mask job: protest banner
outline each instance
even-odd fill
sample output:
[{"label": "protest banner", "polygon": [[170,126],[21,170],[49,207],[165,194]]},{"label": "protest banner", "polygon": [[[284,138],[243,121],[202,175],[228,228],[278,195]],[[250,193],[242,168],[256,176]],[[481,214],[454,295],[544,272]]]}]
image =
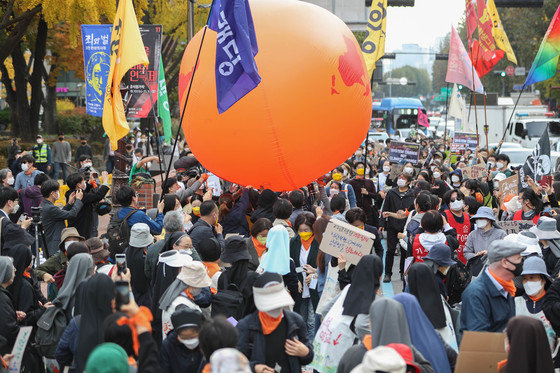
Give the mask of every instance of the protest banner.
[{"label": "protest banner", "polygon": [[465,331],[463,335],[455,369],[455,373],[469,373],[473,372],[482,373],[495,373],[498,369],[498,362],[507,359],[507,354],[504,349],[504,343],[505,333],[497,333],[481,332]]},{"label": "protest banner", "polygon": [[317,307],[316,313],[320,315],[324,315],[324,309],[340,292],[340,286],[338,282],[338,276],[339,268],[336,266],[331,266],[329,262],[327,269],[327,272],[324,286],[322,294]]},{"label": "protest banner", "polygon": [[510,177],[503,180],[499,181],[499,190],[501,194],[500,204],[503,203],[505,197],[510,194],[514,195],[518,195],[518,175],[514,175]]},{"label": "protest banner", "polygon": [[349,224],[335,219],[331,219],[328,224],[326,229],[320,246],[320,250],[337,258],[342,253],[349,263],[356,265],[363,256],[371,253],[375,237],[376,236],[362,229],[357,228]]},{"label": "protest banner", "polygon": [[[125,94],[123,98],[125,105],[126,114],[127,118],[146,118],[150,116],[157,115],[158,86],[159,86],[158,76],[161,50],[162,32],[162,25],[155,25],[145,24],[139,26],[143,44],[150,64],[146,67],[142,65],[137,65],[130,69],[124,77],[122,81],[121,89]],[[146,86],[149,86],[149,93]],[[150,100],[150,92],[152,96]]]},{"label": "protest banner", "polygon": [[390,145],[389,152],[389,162],[394,163],[402,163],[411,162],[416,165],[418,162],[420,149],[420,145],[415,143],[411,143],[401,142],[392,141]]},{"label": "protest banner", "polygon": [[477,179],[482,178],[487,176],[487,169],[485,164],[478,164],[473,166],[467,167],[465,167],[461,169],[463,176],[464,179]]},{"label": "protest banner", "polygon": [[530,229],[534,225],[533,221],[529,220],[520,220],[518,221],[500,221],[496,222],[498,226],[502,228],[507,234],[516,233]]},{"label": "protest banner", "polygon": [[110,65],[109,47],[111,37],[112,25],[81,25],[84,62],[85,92],[86,98],[86,113],[93,116],[102,117],[103,109],[103,103]]},{"label": "protest banner", "polygon": [[16,373],[20,372],[21,365],[28,340],[31,335],[33,327],[31,326],[24,327],[20,327],[14,346],[11,353],[14,355],[10,363],[9,368],[9,372],[13,372]]},{"label": "protest banner", "polygon": [[404,167],[404,165],[400,164],[394,164],[392,165],[391,166],[391,170],[389,175],[389,179],[393,180],[397,178],[403,171]]},{"label": "protest banner", "polygon": [[474,150],[477,148],[478,144],[477,134],[475,133],[461,132],[455,132],[454,135],[454,140],[453,142],[457,144],[465,144],[466,147],[472,150]]},{"label": "protest banner", "polygon": [[450,152],[451,154],[460,155],[464,154],[465,149],[466,151],[467,145],[464,143],[452,143],[450,148]]}]

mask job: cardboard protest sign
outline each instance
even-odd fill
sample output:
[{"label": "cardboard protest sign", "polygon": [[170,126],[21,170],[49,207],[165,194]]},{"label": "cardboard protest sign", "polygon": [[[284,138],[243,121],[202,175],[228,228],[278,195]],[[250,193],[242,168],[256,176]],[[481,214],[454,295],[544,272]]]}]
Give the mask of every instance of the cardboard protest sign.
[{"label": "cardboard protest sign", "polygon": [[375,237],[374,235],[364,230],[360,229],[336,219],[331,219],[328,224],[326,229],[320,246],[320,250],[337,258],[341,253],[349,263],[356,265],[363,256],[371,253]]},{"label": "cardboard protest sign", "polygon": [[465,144],[467,148],[474,150],[476,149],[478,145],[478,141],[477,134],[475,133],[459,132],[455,132],[454,135],[454,140],[453,142],[457,144]]},{"label": "cardboard protest sign", "polygon": [[420,151],[420,145],[416,143],[412,143],[400,142],[392,141],[390,145],[389,154],[389,161],[392,163],[402,163],[411,162],[414,164],[418,164],[419,155]]},{"label": "cardboard protest sign", "polygon": [[400,164],[394,164],[392,165],[391,166],[391,170],[389,175],[389,179],[393,180],[397,178],[403,171],[404,167],[404,165]]},{"label": "cardboard protest sign", "polygon": [[500,221],[496,222],[498,226],[500,226],[507,234],[516,233],[530,229],[534,225],[533,221],[529,220],[521,220],[519,221]]},{"label": "cardboard protest sign", "polygon": [[514,175],[510,177],[503,180],[499,181],[499,190],[502,194],[500,202],[501,203],[503,202],[505,197],[510,194],[514,195],[518,195],[518,175]]},{"label": "cardboard protest sign", "polygon": [[465,331],[462,339],[455,369],[455,373],[469,373],[473,372],[482,373],[494,373],[498,371],[497,366],[498,362],[508,358],[504,348],[505,333],[474,332],[470,331]]},{"label": "cardboard protest sign", "polygon": [[337,266],[331,266],[330,262],[327,268],[327,272],[324,286],[322,294],[317,307],[316,313],[324,316],[324,309],[340,292],[340,286],[338,280],[338,274],[339,270]]},{"label": "cardboard protest sign", "polygon": [[20,327],[14,346],[11,353],[14,355],[10,363],[9,372],[13,372],[15,373],[19,372],[28,340],[31,335],[33,327],[29,326],[24,327]]},{"label": "cardboard protest sign", "polygon": [[461,170],[463,175],[463,179],[476,179],[483,178],[487,176],[487,169],[485,164],[478,164],[476,165],[462,168]]}]

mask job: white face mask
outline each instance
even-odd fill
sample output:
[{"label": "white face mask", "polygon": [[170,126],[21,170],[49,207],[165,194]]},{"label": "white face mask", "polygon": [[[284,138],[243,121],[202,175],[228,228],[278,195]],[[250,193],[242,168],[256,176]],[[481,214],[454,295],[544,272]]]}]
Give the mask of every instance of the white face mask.
[{"label": "white face mask", "polygon": [[389,166],[383,166],[383,171],[385,172],[389,172],[391,169],[391,167]]},{"label": "white face mask", "polygon": [[488,162],[488,167],[491,168],[493,168],[495,165],[495,163],[491,161]]},{"label": "white face mask", "polygon": [[275,309],[268,311],[265,312],[270,316],[274,318],[278,318],[281,315],[283,308],[277,308],[279,309]]},{"label": "white face mask", "polygon": [[405,167],[403,170],[404,173],[411,175],[413,174],[414,170],[412,167]]},{"label": "white face mask", "polygon": [[406,180],[402,179],[398,179],[397,182],[398,187],[402,187],[401,188],[406,186]]},{"label": "white face mask", "polygon": [[518,210],[521,210],[522,209],[522,205],[520,201],[518,200],[517,199],[516,205]]},{"label": "white face mask", "polygon": [[495,190],[499,190],[499,183],[498,181],[494,181],[493,184],[493,186]]},{"label": "white face mask", "polygon": [[43,142],[43,139],[37,139],[37,143],[40,144],[44,143]]},{"label": "white face mask", "polygon": [[457,211],[461,210],[464,206],[464,202],[461,200],[456,200],[450,203],[450,208],[455,211]]},{"label": "white face mask", "polygon": [[527,282],[523,284],[526,294],[530,296],[534,296],[538,294],[542,289],[542,281],[538,280],[540,281],[527,281]]},{"label": "white face mask", "polygon": [[454,183],[458,183],[460,182],[460,178],[458,176],[454,175],[451,178],[452,182]]},{"label": "white face mask", "polygon": [[191,350],[193,350],[199,346],[199,338],[185,339],[178,338],[179,341],[186,347]]},{"label": "white face mask", "polygon": [[488,223],[486,219],[477,219],[475,225],[480,229],[484,229],[487,225]]},{"label": "white face mask", "polygon": [[437,179],[441,177],[441,173],[439,172],[434,172],[433,175],[435,179]]},{"label": "white face mask", "polygon": [[502,162],[497,162],[496,165],[497,169],[502,169],[504,165]]},{"label": "white face mask", "polygon": [[60,198],[60,192],[57,192],[55,197],[55,201],[58,201]]},{"label": "white face mask", "polygon": [[13,209],[12,214],[18,213],[16,212],[18,211],[20,206],[18,205],[20,204],[16,204]]},{"label": "white face mask", "polygon": [[90,162],[86,162],[85,164],[84,162],[84,167],[91,167],[92,165],[92,163]]},{"label": "white face mask", "polygon": [[23,163],[22,165],[21,163],[21,167],[22,171],[24,171],[25,172],[29,170],[29,164],[27,163]]},{"label": "white face mask", "polygon": [[8,185],[14,185],[15,181],[15,180],[12,176],[10,179],[9,177],[6,181]]},{"label": "white face mask", "polygon": [[433,171],[435,168],[436,167],[432,165],[431,167],[430,165],[430,169],[433,173]]},{"label": "white face mask", "polygon": [[347,176],[348,175],[348,171],[346,170],[344,170],[343,173],[344,176]]},{"label": "white face mask", "polygon": [[331,189],[330,191],[330,195],[331,197],[338,194],[340,191],[337,189]]}]

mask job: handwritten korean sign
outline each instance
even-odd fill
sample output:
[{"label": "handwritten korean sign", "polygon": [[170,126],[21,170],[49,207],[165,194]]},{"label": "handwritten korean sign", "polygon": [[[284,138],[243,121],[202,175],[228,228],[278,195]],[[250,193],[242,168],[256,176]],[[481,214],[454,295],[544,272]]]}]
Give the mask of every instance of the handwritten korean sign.
[{"label": "handwritten korean sign", "polygon": [[499,181],[499,190],[502,194],[501,202],[503,202],[505,197],[510,194],[514,195],[518,195],[518,175],[514,175],[510,177],[503,180]]},{"label": "handwritten korean sign", "polygon": [[363,256],[371,253],[375,237],[373,234],[348,224],[335,219],[331,219],[323,236],[323,239],[320,246],[320,250],[336,257],[342,254],[346,258],[349,263],[356,265]]},{"label": "handwritten korean sign", "polygon": [[463,178],[473,179],[477,179],[485,177],[487,174],[486,164],[478,164],[476,165],[462,168]]},{"label": "handwritten korean sign", "polygon": [[521,220],[519,221],[501,221],[497,222],[498,226],[500,226],[507,234],[516,233],[530,229],[534,225],[533,221]]},{"label": "handwritten korean sign", "polygon": [[14,355],[10,363],[9,372],[19,373],[20,369],[26,347],[33,328],[30,326],[25,327],[20,327],[14,346],[11,353]]}]

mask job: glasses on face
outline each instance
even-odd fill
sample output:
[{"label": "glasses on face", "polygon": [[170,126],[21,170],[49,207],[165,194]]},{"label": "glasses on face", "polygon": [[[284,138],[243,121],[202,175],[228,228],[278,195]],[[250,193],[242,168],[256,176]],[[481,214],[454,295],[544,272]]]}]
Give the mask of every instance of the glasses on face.
[{"label": "glasses on face", "polygon": [[183,245],[175,245],[178,247],[185,250],[193,249],[195,247],[192,244],[188,245],[190,244],[185,244]]}]

